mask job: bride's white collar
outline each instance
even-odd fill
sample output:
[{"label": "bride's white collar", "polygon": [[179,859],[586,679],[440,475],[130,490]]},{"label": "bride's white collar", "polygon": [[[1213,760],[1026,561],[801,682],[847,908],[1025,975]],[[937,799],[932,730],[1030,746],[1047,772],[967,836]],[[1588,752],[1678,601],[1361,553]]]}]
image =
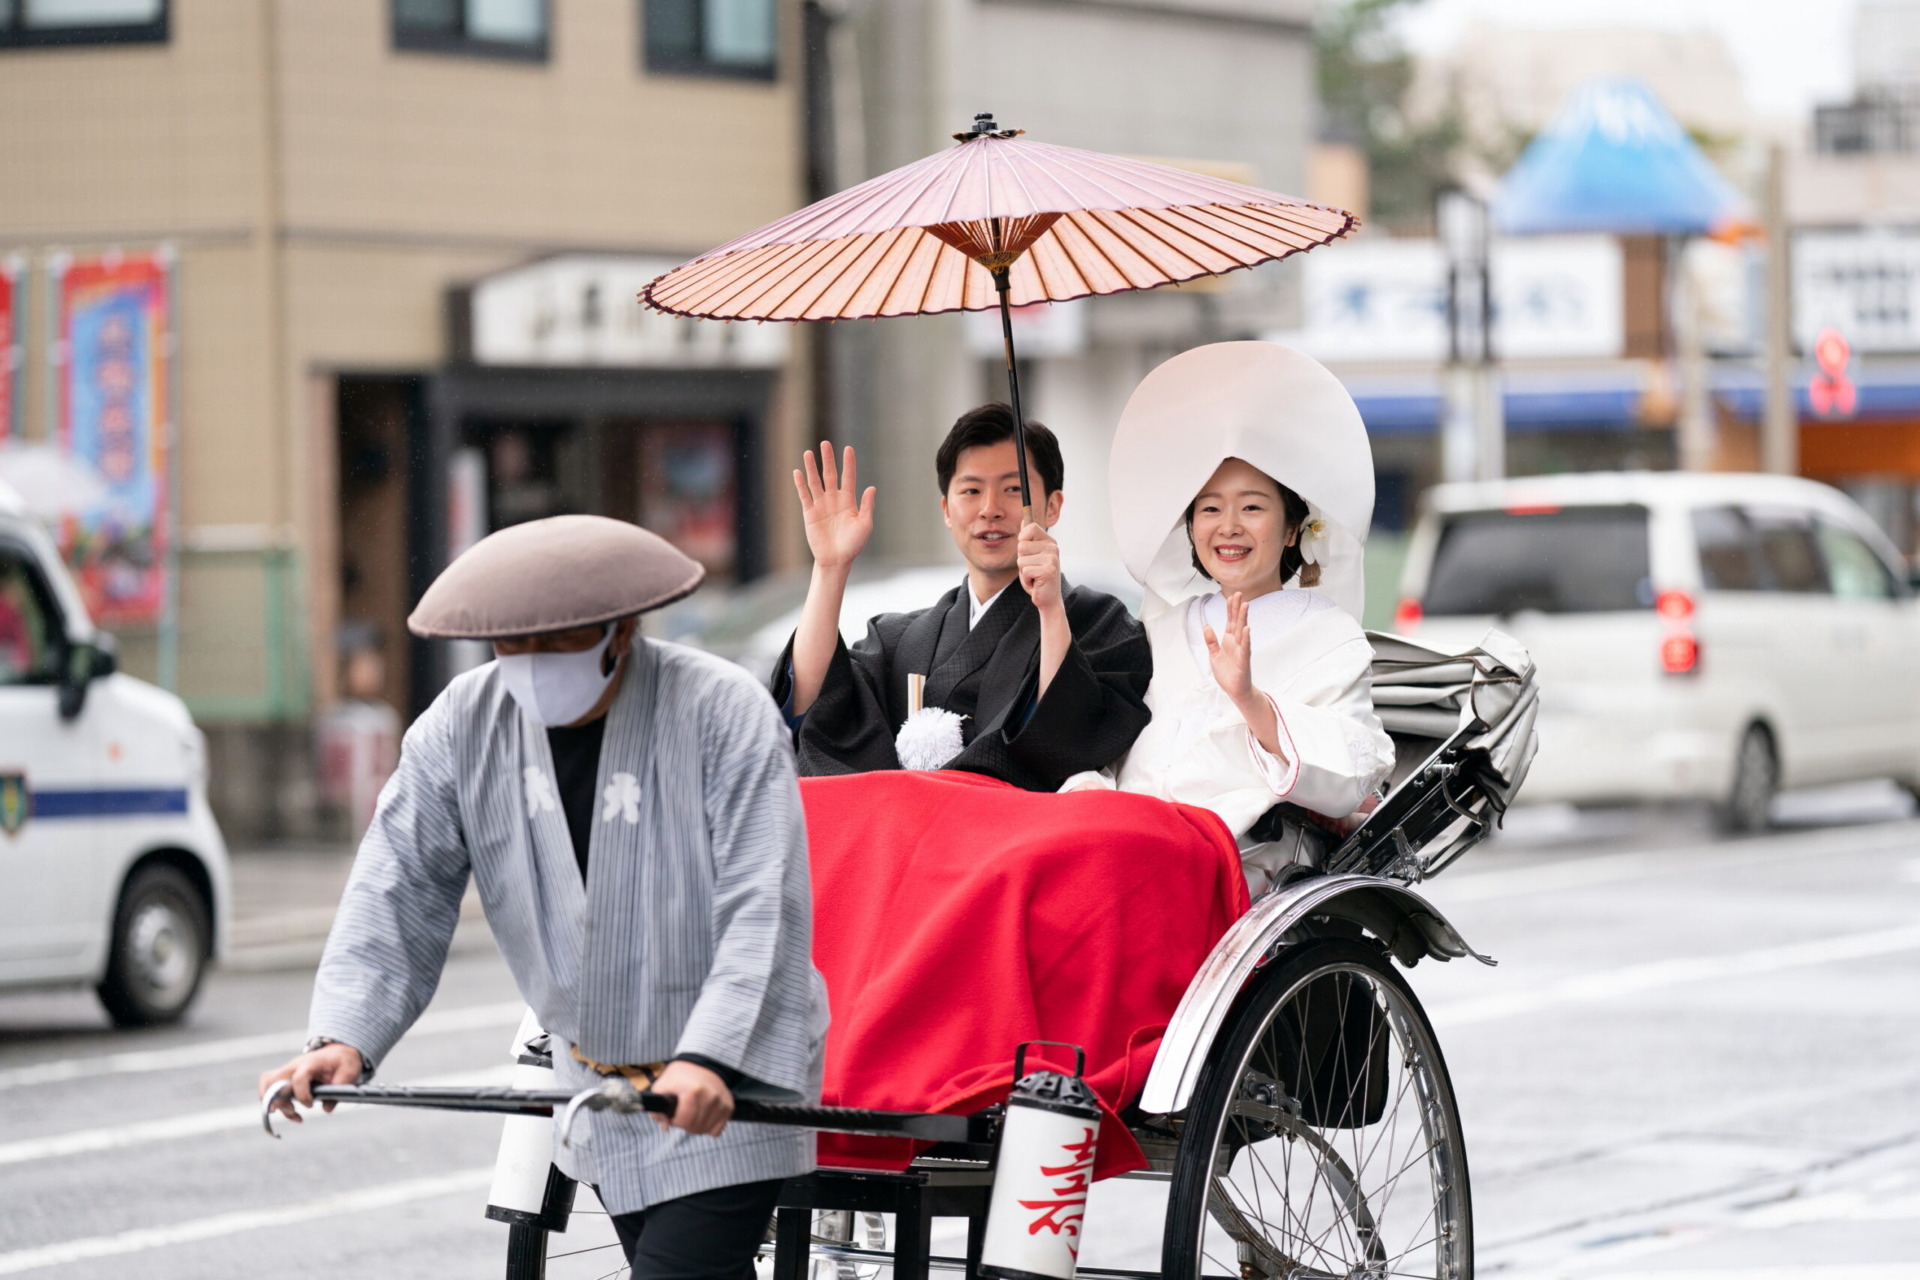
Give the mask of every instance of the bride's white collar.
[{"label": "bride's white collar", "polygon": [[[1255,645],[1263,645],[1291,631],[1313,614],[1339,607],[1326,596],[1308,589],[1295,588],[1264,593],[1248,602],[1248,627]],[[1212,626],[1218,636],[1226,627],[1225,593],[1215,591],[1207,594],[1188,598],[1185,617],[1187,637],[1201,672],[1211,671],[1202,626]]]}]

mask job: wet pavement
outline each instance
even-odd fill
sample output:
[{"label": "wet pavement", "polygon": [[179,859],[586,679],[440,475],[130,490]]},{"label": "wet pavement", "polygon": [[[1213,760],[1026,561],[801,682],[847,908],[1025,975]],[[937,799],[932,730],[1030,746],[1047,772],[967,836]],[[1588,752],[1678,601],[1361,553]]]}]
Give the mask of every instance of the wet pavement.
[{"label": "wet pavement", "polygon": [[[1458,1092],[1472,1169],[1478,1269],[1483,1276],[1635,1280],[1920,1280],[1920,824],[1906,799],[1886,789],[1860,788],[1785,801],[1778,833],[1723,841],[1690,813],[1522,811],[1507,834],[1426,887],[1431,898],[1496,966],[1421,963],[1410,980],[1432,1015]],[[254,1076],[298,1048],[313,963],[347,862],[340,850],[310,849],[238,858],[236,950],[183,1027],[134,1034],[113,1032],[85,992],[0,995],[0,1275],[195,1277],[481,1276],[501,1273],[505,1230],[482,1216],[498,1121],[371,1109],[319,1118],[273,1143],[260,1132],[251,1102]],[[433,1009],[382,1069],[392,1082],[501,1079],[519,1002],[481,921],[466,923]],[[1155,1184],[1102,1184],[1087,1228],[1086,1265],[1152,1266]],[[605,1275],[603,1251],[574,1261],[580,1275]],[[604,1225],[587,1218],[572,1242],[589,1244]],[[936,1247],[959,1253],[958,1235],[941,1229]]]}]

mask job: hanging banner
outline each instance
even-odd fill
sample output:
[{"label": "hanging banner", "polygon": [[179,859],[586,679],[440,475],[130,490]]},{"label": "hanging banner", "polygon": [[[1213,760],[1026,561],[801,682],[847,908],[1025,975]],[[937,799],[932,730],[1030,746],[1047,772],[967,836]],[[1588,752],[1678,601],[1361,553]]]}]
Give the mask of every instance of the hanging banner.
[{"label": "hanging banner", "polygon": [[0,446],[21,435],[21,425],[18,421],[18,401],[24,337],[24,324],[20,312],[22,263],[17,255],[0,259]]},{"label": "hanging banner", "polygon": [[105,626],[158,623],[165,609],[171,516],[168,506],[169,431],[168,334],[170,270],[164,254],[54,260],[49,269],[57,313],[58,443],[72,462],[99,475],[105,495],[60,520],[60,541],[94,619]]}]

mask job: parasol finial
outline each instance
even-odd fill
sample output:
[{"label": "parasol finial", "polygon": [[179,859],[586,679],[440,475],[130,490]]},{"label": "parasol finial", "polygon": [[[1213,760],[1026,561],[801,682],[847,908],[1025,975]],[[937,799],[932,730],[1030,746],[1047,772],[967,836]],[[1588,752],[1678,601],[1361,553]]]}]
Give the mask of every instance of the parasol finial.
[{"label": "parasol finial", "polygon": [[950,135],[957,141],[967,142],[979,137],[1010,138],[1022,135],[1026,131],[1017,129],[1002,129],[995,123],[993,112],[981,112],[975,114],[972,125],[968,130]]}]

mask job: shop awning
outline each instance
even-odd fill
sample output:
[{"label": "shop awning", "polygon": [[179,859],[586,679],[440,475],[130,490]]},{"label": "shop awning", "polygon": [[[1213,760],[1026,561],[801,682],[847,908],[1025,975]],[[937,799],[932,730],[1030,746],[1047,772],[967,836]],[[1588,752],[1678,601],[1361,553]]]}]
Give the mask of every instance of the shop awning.
[{"label": "shop awning", "polygon": [[[1852,413],[1834,421],[1898,418],[1920,418],[1920,361],[1875,362],[1847,372],[1857,391],[1857,400]],[[1714,399],[1729,413],[1742,419],[1759,419],[1764,413],[1764,383],[1758,369],[1726,369],[1715,374]],[[1824,420],[1814,411],[1809,390],[1811,372],[1802,370],[1792,375],[1797,416],[1810,422]]]},{"label": "shop awning", "polygon": [[[1637,365],[1617,369],[1558,374],[1517,373],[1506,376],[1502,391],[1508,431],[1603,431],[1635,429],[1641,424],[1636,414],[1644,393],[1643,378]],[[1423,434],[1436,431],[1445,411],[1443,386],[1438,375],[1413,375],[1396,378],[1346,380],[1370,433],[1381,436]]]}]

